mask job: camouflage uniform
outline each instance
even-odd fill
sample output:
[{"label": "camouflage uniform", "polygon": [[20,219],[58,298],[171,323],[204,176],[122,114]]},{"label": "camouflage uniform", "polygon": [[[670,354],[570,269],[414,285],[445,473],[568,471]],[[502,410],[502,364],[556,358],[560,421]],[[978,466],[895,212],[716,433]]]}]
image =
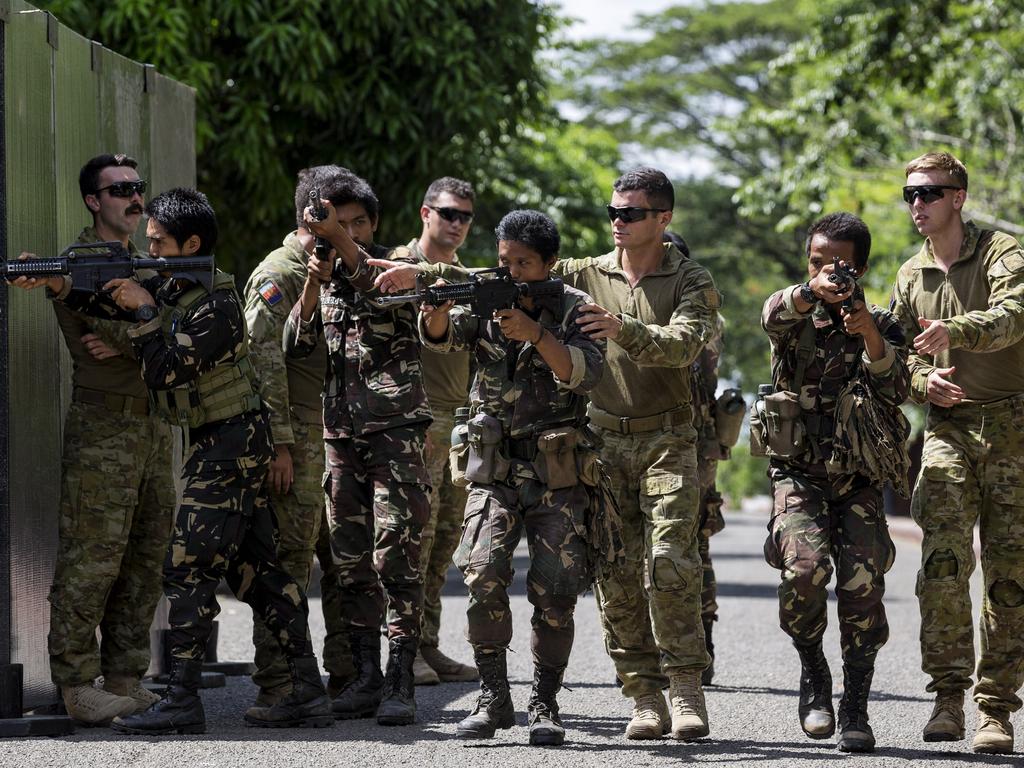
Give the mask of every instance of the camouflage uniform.
[{"label": "camouflage uniform", "polygon": [[[92,682],[97,676],[142,678],[150,664],[150,626],[160,593],[159,565],[167,548],[176,501],[172,471],[173,458],[171,428],[150,412],[146,389],[123,322],[88,317],[54,301],[53,306],[74,365],[72,402],[65,422],[57,559],[49,600],[51,604],[49,646],[52,682],[62,687]],[[122,356],[99,361],[91,357],[80,337],[93,332]],[[91,226],[79,235],[78,243],[96,242],[101,239]],[[103,638],[97,647],[96,628]]]},{"label": "camouflage uniform", "polygon": [[[470,374],[470,356],[467,351],[441,355],[425,347],[421,352],[425,388],[434,419],[427,432],[425,456],[431,485],[430,518],[423,531],[421,543],[421,570],[424,582],[423,612],[421,646],[438,647],[441,610],[441,594],[452,559],[459,542],[466,499],[466,491],[452,483],[448,462],[455,408],[466,405]],[[407,247],[418,261],[427,261],[414,238]],[[451,263],[460,265],[456,255]]]},{"label": "camouflage uniform", "polygon": [[836,589],[843,661],[855,666],[868,668],[888,637],[888,626],[883,603],[885,572],[892,566],[894,551],[885,520],[880,487],[861,474],[832,474],[824,466],[831,456],[837,397],[860,369],[872,394],[893,408],[905,400],[909,386],[905,336],[894,316],[874,306],[872,314],[885,343],[885,357],[872,363],[865,355],[862,338],[845,334],[838,320],[820,303],[807,315],[795,310],[791,287],[771,295],[764,305],[762,324],[771,339],[775,391],[793,390],[800,338],[807,323],[814,323],[814,354],[806,366],[800,393],[801,419],[808,437],[804,454],[790,460],[771,459],[769,473],[773,484],[774,507],[764,548],[767,563],[783,572],[779,590],[781,627],[800,648],[819,643],[827,623],[826,596],[834,564],[838,572]]},{"label": "camouflage uniform", "polygon": [[[331,555],[323,489],[325,462],[321,394],[323,373],[328,362],[323,346],[306,358],[286,358],[282,349],[282,337],[287,316],[301,294],[307,276],[307,255],[296,233],[286,236],[282,246],[268,255],[252,272],[244,290],[246,322],[249,334],[250,353],[261,382],[261,394],[270,409],[270,419],[275,445],[286,445],[291,453],[294,478],[291,488],[284,495],[271,492],[279,533],[278,555],[283,568],[307,591],[314,552],[320,562],[322,606],[327,631],[323,656],[324,669],[338,681],[351,676],[352,668],[347,636],[341,624],[337,571]],[[254,622],[253,637],[257,670],[252,680],[263,689],[272,689],[289,682],[289,672],[279,647],[260,622]]]},{"label": "camouflage uniform", "polygon": [[435,344],[421,334],[425,347],[442,352],[471,350],[478,366],[471,393],[471,417],[485,413],[500,421],[502,438],[498,452],[510,465],[498,468],[492,483],[470,482],[462,535],[455,558],[470,591],[467,636],[475,650],[505,650],[512,638],[512,618],[507,590],[513,578],[512,557],[525,527],[531,562],[527,577],[527,598],[534,607],[532,648],[536,664],[562,669],[568,661],[574,634],[573,615],[577,597],[590,583],[585,536],[585,514],[588,504],[587,490],[579,480],[569,487],[549,488],[537,448],[539,434],[554,427],[579,428],[585,421],[585,395],[602,375],[605,342],[591,340],[577,327],[578,306],[592,300],[581,292],[567,288],[562,296],[541,302],[530,315],[569,348],[574,364],[569,382],[558,381],[533,344],[510,341],[502,334],[496,321],[480,319],[461,309],[452,311],[446,337]]},{"label": "camouflage uniform", "polygon": [[[254,394],[238,407],[249,409],[228,418],[207,421],[189,429],[190,452],[183,470],[184,490],[164,564],[164,590],[170,603],[168,640],[173,659],[201,661],[214,618],[220,612],[214,592],[223,576],[237,597],[258,613],[290,657],[313,657],[307,622],[308,608],[305,593],[277,562],[274,515],[263,485],[272,453],[269,419],[258,395]],[[142,367],[143,379],[154,403],[215,371],[236,368],[245,355],[247,334],[241,304],[230,277],[218,272],[216,289],[190,306],[179,321],[167,322],[176,306],[195,289],[190,283],[179,288],[179,280],[156,277],[143,282],[160,307],[161,316],[128,330]],[[135,316],[116,307],[102,294],[66,293],[60,297],[68,306],[97,315],[125,319]]]},{"label": "camouflage uniform", "polygon": [[[385,598],[389,637],[419,638],[423,596],[420,569],[420,539],[429,514],[429,482],[423,458],[425,432],[431,417],[423,388],[415,323],[417,308],[407,305],[385,310],[373,305],[373,280],[378,271],[365,266],[366,252],[362,252],[356,274],[348,274],[339,260],[331,283],[322,287],[318,311],[309,323],[302,321],[296,304],[286,324],[284,343],[288,356],[307,356],[324,336],[329,363],[324,384],[324,431],[327,467],[325,478],[332,550],[340,575],[342,620],[350,631],[377,631],[385,619]],[[372,246],[371,253],[376,257],[410,260],[408,250]]]},{"label": "camouflage uniform", "polygon": [[948,409],[929,404],[921,470],[913,493],[912,514],[923,530],[922,559],[917,585],[921,616],[922,669],[932,678],[927,690],[941,694],[969,689],[974,668],[974,650],[969,579],[974,569],[973,527],[980,520],[983,593],[975,700],[988,711],[1015,712],[1022,704],[1017,692],[1024,681],[1024,525],[1019,512],[1024,505],[1024,254],[1013,237],[967,223],[959,258],[946,273],[937,267],[929,242],[898,271],[892,307],[909,338],[920,332],[917,317],[944,319],[950,335],[950,349],[935,356],[910,355],[911,395],[917,402],[926,402],[927,375],[936,368],[957,367],[952,380],[966,392],[964,401]]},{"label": "camouflage uniform", "polygon": [[[612,569],[596,586],[606,644],[627,698],[660,692],[669,674],[703,669],[710,663],[700,618],[702,570],[698,548],[698,494],[696,440],[691,407],[690,365],[715,332],[720,298],[708,271],[667,243],[662,265],[632,287],[615,251],[597,258],[558,260],[551,272],[621,318],[624,324],[617,338],[607,346],[605,374],[591,392],[590,418],[603,443],[601,460],[608,470],[621,515],[626,564]],[[465,271],[435,264],[427,273],[455,280],[464,279]]]}]

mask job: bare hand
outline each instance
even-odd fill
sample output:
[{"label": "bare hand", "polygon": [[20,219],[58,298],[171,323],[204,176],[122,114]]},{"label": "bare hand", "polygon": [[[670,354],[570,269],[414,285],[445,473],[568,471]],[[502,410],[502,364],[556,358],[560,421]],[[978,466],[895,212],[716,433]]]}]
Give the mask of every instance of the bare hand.
[{"label": "bare hand", "polygon": [[823,266],[817,274],[809,281],[808,285],[817,298],[828,304],[835,304],[851,297],[856,287],[855,283],[845,287],[829,281],[829,276],[835,273],[836,264],[828,264]]},{"label": "bare hand", "polygon": [[593,303],[581,305],[579,315],[576,320],[577,324],[582,326],[581,330],[594,340],[605,339],[613,340],[617,338],[623,326],[623,322],[620,317],[598,305]]},{"label": "bare hand", "polygon": [[935,355],[950,349],[950,340],[948,328],[942,320],[931,320],[921,317],[917,319],[924,332],[914,338],[914,348],[917,353],[925,355]]},{"label": "bare hand", "polygon": [[[58,294],[63,290],[65,281],[63,276],[44,277],[36,278],[23,276],[8,282],[9,284],[24,290],[31,290],[42,287],[48,287],[53,293]],[[19,260],[24,260],[37,258],[35,254],[27,252],[22,252],[19,257]]]},{"label": "bare hand", "polygon": [[288,444],[276,444],[275,449],[275,456],[271,461],[267,477],[271,492],[279,496],[287,493],[293,484],[294,476],[293,462]]},{"label": "bare hand", "polygon": [[317,284],[331,283],[336,253],[332,248],[326,260],[320,260],[314,255],[309,256],[307,263],[307,278]]},{"label": "bare hand", "polygon": [[[420,304],[420,310],[424,317],[424,321],[429,325],[433,318],[448,314],[454,306],[455,301],[447,301],[440,305],[436,306],[424,302]],[[447,285],[447,281],[439,279],[434,282],[432,287],[439,287]]]},{"label": "bare hand", "polygon": [[928,376],[927,380],[926,397],[929,402],[941,407],[951,407],[959,403],[964,399],[965,393],[960,387],[948,380],[955,372],[955,366],[943,369],[936,368]]},{"label": "bare hand", "polygon": [[96,360],[103,360],[115,357],[122,356],[121,352],[109,346],[97,335],[93,333],[87,333],[82,336],[81,340],[85,346],[89,354]]},{"label": "bare hand", "polygon": [[523,311],[516,309],[495,310],[494,319],[498,321],[501,332],[507,339],[526,342],[537,342],[542,334],[542,325],[529,318]]},{"label": "bare hand", "polygon": [[129,278],[114,278],[103,285],[103,290],[109,292],[111,297],[119,307],[129,311],[133,311],[144,305],[156,306],[157,304],[150,293],[137,282]]},{"label": "bare hand", "polygon": [[868,338],[880,335],[871,312],[863,301],[858,300],[853,303],[852,310],[843,309],[841,313],[843,320],[845,332],[850,335]]},{"label": "bare hand", "polygon": [[417,278],[421,271],[418,266],[410,263],[373,258],[368,258],[365,263],[370,267],[384,270],[375,278],[374,287],[382,293],[394,293],[406,290],[411,290],[417,287]]},{"label": "bare hand", "polygon": [[327,238],[336,233],[340,228],[337,218],[336,210],[333,204],[327,199],[321,199],[321,203],[326,213],[325,217],[320,220],[316,219],[313,213],[312,205],[306,206],[303,212],[303,220],[306,228],[316,236],[324,238]]}]

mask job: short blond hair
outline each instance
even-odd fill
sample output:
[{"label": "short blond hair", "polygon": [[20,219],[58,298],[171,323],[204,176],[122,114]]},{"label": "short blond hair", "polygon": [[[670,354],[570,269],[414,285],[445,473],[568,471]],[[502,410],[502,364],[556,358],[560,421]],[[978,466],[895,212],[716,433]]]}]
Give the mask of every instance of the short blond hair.
[{"label": "short blond hair", "polygon": [[966,191],[968,187],[968,176],[967,169],[961,161],[949,152],[930,152],[922,155],[910,161],[905,168],[905,175],[909,177],[910,173],[937,170],[941,170],[949,174],[955,182]]}]

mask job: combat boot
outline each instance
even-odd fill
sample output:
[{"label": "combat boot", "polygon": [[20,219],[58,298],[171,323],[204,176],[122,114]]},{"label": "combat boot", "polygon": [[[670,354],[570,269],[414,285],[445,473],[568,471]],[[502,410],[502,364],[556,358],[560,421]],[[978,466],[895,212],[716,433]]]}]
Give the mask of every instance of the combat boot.
[{"label": "combat boot", "polygon": [[480,675],[475,667],[461,663],[448,657],[436,647],[427,646],[420,649],[423,660],[435,671],[441,682],[473,682],[480,679]]},{"label": "combat boot", "polygon": [[384,681],[382,700],[377,711],[377,722],[381,725],[409,725],[415,722],[416,709],[413,666],[417,651],[418,637],[396,637],[389,640],[389,656]]},{"label": "combat boot", "polygon": [[331,709],[331,703],[322,682],[318,663],[315,656],[287,658],[291,676],[291,690],[289,694],[276,703],[268,707],[251,707],[245,712],[244,719],[247,724],[259,727],[325,727],[333,725],[334,719]]},{"label": "combat boot", "polygon": [[798,712],[801,728],[806,735],[813,739],[823,739],[831,737],[835,731],[835,714],[832,702],[832,679],[828,663],[823,651],[821,641],[811,645],[796,645],[801,660],[801,673],[798,706]]},{"label": "combat boot", "polygon": [[658,691],[652,693],[642,694],[634,698],[632,717],[625,732],[626,739],[640,740],[659,739],[671,729],[671,715],[662,692]]},{"label": "combat boot", "polygon": [[702,686],[709,686],[713,684],[715,655],[712,634],[714,623],[714,617],[702,618],[705,637],[705,641],[706,649],[710,658],[709,664],[703,671],[701,677]]},{"label": "combat boot", "polygon": [[138,702],[128,696],[97,689],[90,682],[72,686],[61,686],[61,693],[68,715],[78,723],[88,726],[108,725],[116,716],[132,714],[138,710]]},{"label": "combat boot", "polygon": [[705,700],[700,681],[700,671],[675,672],[669,675],[670,687],[670,698],[672,710],[671,734],[673,738],[686,741],[709,735],[708,717]]},{"label": "combat boot", "polygon": [[528,706],[529,744],[536,746],[559,746],[564,743],[565,731],[559,716],[559,711],[556,696],[561,687],[565,667],[555,667],[535,663],[533,688]]},{"label": "combat boot", "polygon": [[502,649],[492,654],[475,648],[474,655],[480,678],[480,692],[473,712],[456,725],[456,737],[470,739],[485,739],[493,737],[496,729],[509,729],[515,725],[515,712],[511,699],[506,667],[506,651]]},{"label": "combat boot", "polygon": [[144,735],[163,735],[175,733],[188,734],[200,734],[206,731],[205,713],[198,693],[202,671],[202,661],[174,658],[172,662],[170,681],[161,699],[145,711],[137,714],[115,717],[111,724],[113,730],[120,733]]},{"label": "combat boot", "polygon": [[417,652],[413,666],[414,681],[416,686],[425,685],[435,685],[440,683],[440,678],[438,674],[426,661],[421,652]]},{"label": "combat boot", "polygon": [[261,687],[254,702],[252,709],[259,708],[267,708],[279,703],[291,693],[292,685],[290,681],[270,687]]},{"label": "combat boot", "polygon": [[350,633],[350,643],[355,676],[341,691],[334,700],[331,707],[334,716],[339,719],[351,719],[374,716],[381,701],[384,680],[380,663],[380,633],[374,630],[369,631],[355,631]]},{"label": "combat boot", "polygon": [[972,746],[974,753],[991,754],[1013,754],[1014,731],[1007,712],[988,711],[979,707],[978,723]]},{"label": "combat boot", "polygon": [[867,706],[874,669],[874,666],[863,666],[844,663],[843,667],[844,677],[844,689],[839,708],[839,738],[837,744],[839,750],[845,752],[873,752],[875,745],[875,739],[869,721]]},{"label": "combat boot", "polygon": [[964,690],[947,691],[938,691],[931,716],[923,731],[923,740],[927,742],[952,741],[962,740],[965,736],[964,695]]},{"label": "combat boot", "polygon": [[136,701],[136,708],[133,712],[141,712],[160,700],[160,696],[144,687],[137,678],[124,676],[110,675],[104,677],[103,690],[114,695],[128,697]]}]

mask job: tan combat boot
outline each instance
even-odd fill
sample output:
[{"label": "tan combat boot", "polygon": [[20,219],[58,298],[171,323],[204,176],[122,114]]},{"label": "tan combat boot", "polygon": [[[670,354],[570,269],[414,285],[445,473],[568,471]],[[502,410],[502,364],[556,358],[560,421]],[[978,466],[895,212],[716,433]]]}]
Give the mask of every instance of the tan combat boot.
[{"label": "tan combat boot", "polygon": [[117,695],[95,688],[90,682],[73,686],[61,686],[61,693],[68,715],[78,722],[88,726],[107,725],[114,717],[131,714],[137,711],[138,703],[130,697]]},{"label": "tan combat boot", "polygon": [[671,734],[673,738],[686,741],[706,736],[710,733],[705,700],[700,680],[701,670],[674,673],[669,676],[672,713]]},{"label": "tan combat boot", "polygon": [[414,685],[436,685],[440,683],[440,679],[437,672],[429,665],[420,652],[417,652],[413,664]]},{"label": "tan combat boot", "polygon": [[436,647],[428,646],[422,646],[420,650],[421,657],[436,673],[441,682],[471,682],[479,680],[479,672],[474,666],[466,665],[448,657]]},{"label": "tan combat boot", "polygon": [[660,738],[670,730],[671,716],[662,693],[658,692],[643,694],[634,698],[632,719],[627,726],[625,734],[628,739],[643,740]]},{"label": "tan combat boot", "polygon": [[131,677],[113,676],[106,676],[103,683],[103,690],[116,696],[127,697],[132,699],[137,703],[136,712],[144,711],[161,699],[159,695],[146,689],[137,679]]},{"label": "tan combat boot", "polygon": [[965,735],[964,702],[964,693],[961,689],[956,691],[941,691],[937,693],[935,704],[930,718],[923,731],[923,738],[925,742],[954,741],[963,739]]},{"label": "tan combat boot", "polygon": [[1013,754],[1013,728],[1007,712],[986,712],[979,709],[978,723],[972,746],[975,753],[992,754]]}]

